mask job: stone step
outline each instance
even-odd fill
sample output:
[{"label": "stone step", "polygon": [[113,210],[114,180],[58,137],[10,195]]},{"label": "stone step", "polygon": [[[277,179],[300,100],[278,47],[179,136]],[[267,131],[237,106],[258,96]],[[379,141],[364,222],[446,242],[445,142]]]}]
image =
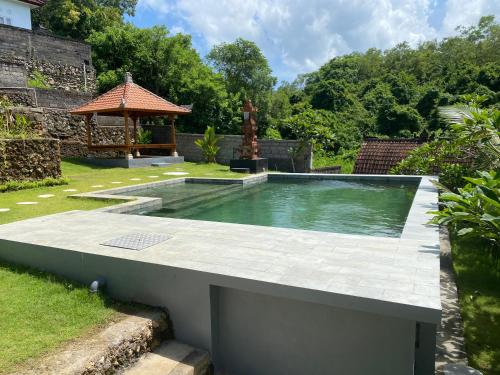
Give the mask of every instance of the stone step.
[{"label": "stone step", "polygon": [[51,355],[44,357],[39,361],[19,370],[14,374],[33,375],[71,375],[84,374],[89,375],[114,373],[125,366],[136,361],[143,353],[147,353],[160,345],[162,339],[168,335],[168,326],[166,314],[162,311],[152,309],[121,313],[114,321],[99,331],[81,339],[75,340]]},{"label": "stone step", "polygon": [[152,375],[209,375],[210,359],[209,354],[205,351],[199,350],[173,340],[169,340],[164,342],[155,350],[142,356],[135,364],[121,372],[122,375],[141,375],[145,374]]}]

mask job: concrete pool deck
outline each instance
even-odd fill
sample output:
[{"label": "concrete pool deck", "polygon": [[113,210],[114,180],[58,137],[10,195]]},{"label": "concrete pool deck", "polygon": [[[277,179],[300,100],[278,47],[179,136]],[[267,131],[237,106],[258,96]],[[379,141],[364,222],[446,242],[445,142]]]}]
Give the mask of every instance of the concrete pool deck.
[{"label": "concrete pool deck", "polygon": [[[0,226],[0,258],[41,268],[87,282],[99,277],[106,277],[111,294],[121,298],[168,307],[178,338],[193,345],[214,351],[218,341],[214,337],[220,323],[214,324],[215,307],[214,298],[244,298],[239,295],[224,294],[226,289],[346,310],[408,322],[418,323],[430,328],[431,333],[425,334],[425,328],[419,328],[402,341],[412,346],[421,329],[426,336],[419,341],[432,340],[432,332],[439,323],[441,314],[440,289],[440,252],[438,227],[425,225],[430,216],[425,212],[437,208],[437,191],[428,177],[418,177],[420,183],[410,210],[401,238],[363,236],[214,222],[126,215],[100,211],[74,211],[17,222]],[[103,246],[102,242],[133,233],[167,234],[171,239],[140,251]],[[157,204],[156,198],[148,198],[148,202],[138,200],[109,208],[115,210],[145,208],[144,204]],[[427,347],[420,355],[417,349],[412,355],[421,368],[430,368],[431,349]],[[311,178],[311,175],[275,175],[269,174],[269,178]],[[108,193],[125,192],[125,188],[88,194],[109,197]],[[169,275],[164,278],[153,276],[159,268]],[[198,302],[200,313],[187,311],[194,307]],[[164,287],[165,300],[157,296]],[[219,359],[227,368],[230,361]],[[401,364],[402,373],[411,373]],[[212,353],[216,360],[223,355]],[[145,187],[137,184],[131,190]],[[383,176],[390,179],[407,177]],[[185,277],[195,281],[187,283]],[[368,176],[346,178],[370,178]]]}]

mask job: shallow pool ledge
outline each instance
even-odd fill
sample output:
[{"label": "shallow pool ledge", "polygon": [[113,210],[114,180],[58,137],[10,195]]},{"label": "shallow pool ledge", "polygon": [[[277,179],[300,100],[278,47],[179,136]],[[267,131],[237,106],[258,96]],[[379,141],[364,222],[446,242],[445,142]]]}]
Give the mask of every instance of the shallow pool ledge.
[{"label": "shallow pool ledge", "polygon": [[[436,227],[428,225],[428,211],[436,208],[438,196],[430,177],[375,176],[379,178],[399,179],[412,178],[419,183],[401,238],[373,237],[269,227],[118,214],[104,211],[74,211],[17,222],[0,226],[0,259],[43,269],[87,283],[100,276],[108,280],[108,292],[116,298],[168,308],[178,340],[210,351],[217,369],[245,373],[273,374],[282,373],[386,373],[427,374],[434,365],[435,329],[440,320],[439,235]],[[104,246],[104,242],[123,236],[138,233],[166,234],[170,239],[140,251]],[[333,175],[264,174],[255,177],[218,183],[255,183],[275,178],[310,178],[365,179],[371,176]],[[154,205],[159,202],[142,200],[130,194],[117,212],[132,210],[136,204]],[[143,189],[145,184],[87,194],[103,196]],[[174,179],[160,183],[180,183],[186,179]],[[363,362],[355,359],[364,354]]]}]

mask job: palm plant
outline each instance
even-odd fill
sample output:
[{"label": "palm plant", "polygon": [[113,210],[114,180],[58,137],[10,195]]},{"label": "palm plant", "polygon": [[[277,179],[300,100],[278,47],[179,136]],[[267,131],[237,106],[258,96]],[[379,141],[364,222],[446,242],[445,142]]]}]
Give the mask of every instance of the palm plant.
[{"label": "palm plant", "polygon": [[216,156],[220,148],[217,144],[223,137],[221,136],[217,136],[215,132],[215,127],[208,126],[204,134],[203,138],[195,140],[195,143],[201,150],[204,158],[207,163],[216,163]]}]

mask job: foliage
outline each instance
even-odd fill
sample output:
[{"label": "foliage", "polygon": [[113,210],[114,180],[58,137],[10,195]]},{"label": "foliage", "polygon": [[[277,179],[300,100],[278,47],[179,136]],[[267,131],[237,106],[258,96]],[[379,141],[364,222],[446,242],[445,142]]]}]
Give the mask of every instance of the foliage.
[{"label": "foliage", "polygon": [[192,114],[178,120],[178,127],[180,131],[200,132],[205,129],[207,123],[212,123],[220,133],[237,133],[241,122],[238,95],[227,94],[224,79],[206,66],[192,46],[190,36],[181,34],[171,35],[165,27],[156,27],[141,29],[130,24],[108,27],[100,32],[95,32],[87,39],[92,47],[94,67],[96,67],[98,88],[102,93],[123,82],[124,72],[131,72],[136,83],[175,103],[182,104],[193,104]]},{"label": "foliage", "polygon": [[215,128],[210,126],[205,130],[203,138],[195,140],[195,144],[200,148],[207,163],[216,163],[216,156],[220,148],[217,144],[222,138],[221,136],[217,136],[215,132]]},{"label": "foliage", "polygon": [[69,183],[69,179],[64,177],[58,178],[49,178],[51,177],[36,181],[9,181],[3,184],[0,184],[0,193],[5,193],[5,192],[37,188],[42,187],[55,186],[66,185]]},{"label": "foliage", "polygon": [[449,127],[446,132],[441,135],[437,139],[422,146],[411,152],[408,157],[392,169],[391,173],[402,174],[440,174],[440,182],[450,189],[455,190],[459,187],[463,186],[465,182],[461,176],[473,176],[476,170],[496,169],[500,167],[499,137],[500,123],[500,111],[495,108],[481,108],[480,102],[485,98],[479,97],[464,96],[464,100],[468,100],[468,104],[459,104],[454,106],[440,107],[438,112]]},{"label": "foliage", "polygon": [[7,99],[0,98],[0,138],[15,139],[22,139],[35,138],[38,136],[29,120],[23,114],[13,113],[12,103]]},{"label": "foliage", "polygon": [[500,251],[500,172],[491,171],[489,172],[478,172],[479,178],[464,177],[469,183],[464,187],[458,189],[458,193],[447,191],[440,196],[444,206],[442,210],[431,212],[435,215],[431,223],[443,225],[450,225],[459,231],[456,233],[460,236],[468,235],[482,238],[491,242],[496,249]]},{"label": "foliage", "polygon": [[319,168],[335,166],[341,166],[341,173],[346,174],[351,174],[353,171],[356,158],[359,151],[358,149],[354,149],[335,155],[336,154],[322,152],[320,151],[315,153],[313,159],[313,168],[317,169]]},{"label": "foliage", "polygon": [[271,127],[268,127],[266,130],[263,138],[266,139],[277,140],[281,140],[282,138],[281,134],[278,130]]},{"label": "foliage", "polygon": [[32,10],[32,16],[34,27],[42,26],[57,35],[69,37],[80,40],[84,40],[88,37],[95,31],[102,31],[105,27],[113,25],[119,25],[123,22],[122,18],[124,14],[133,15],[134,13],[137,0],[48,0],[46,4],[42,7]]},{"label": "foliage", "polygon": [[137,131],[137,143],[140,144],[148,144],[152,143],[152,140],[153,134],[151,130],[145,130],[141,128]]},{"label": "foliage", "polygon": [[302,112],[292,116],[282,121],[279,126],[279,131],[285,138],[302,140],[312,142],[316,151],[320,150],[337,152],[342,149],[348,149],[355,148],[360,141],[361,135],[358,129],[351,124],[339,121],[337,117],[330,111],[307,109]]},{"label": "foliage", "polygon": [[224,79],[228,94],[233,95],[241,107],[245,99],[250,99],[259,110],[257,114],[258,130],[260,134],[264,133],[270,120],[268,116],[272,110],[276,111],[276,108],[270,109],[271,103],[271,96],[273,87],[276,83],[276,78],[272,75],[272,71],[267,60],[257,45],[250,41],[238,37],[233,43],[222,43],[213,47],[207,56],[207,60]]},{"label": "foliage", "polygon": [[[286,132],[280,130],[279,122],[290,123],[292,117],[308,109],[330,111],[340,122],[349,123],[349,128],[356,127],[362,136],[383,136],[412,138],[420,136],[434,139],[446,125],[438,113],[438,107],[454,105],[462,95],[468,93],[485,95],[484,105],[492,106],[500,101],[500,69],[498,63],[500,59],[500,27],[492,16],[482,17],[477,26],[459,29],[459,35],[439,41],[427,41],[412,49],[407,43],[402,43],[391,49],[384,51],[370,49],[364,53],[354,53],[333,58],[316,71],[301,76],[292,84],[286,84],[278,88],[280,108],[286,108],[286,111],[274,111],[269,122],[286,137]],[[284,95],[288,95],[292,113],[284,102]],[[329,143],[328,137],[323,140],[318,143]]]},{"label": "foliage", "polygon": [[46,89],[50,88],[50,86],[47,81],[47,77],[37,70],[34,70],[31,74],[29,79],[27,83],[28,87],[44,89]]}]

